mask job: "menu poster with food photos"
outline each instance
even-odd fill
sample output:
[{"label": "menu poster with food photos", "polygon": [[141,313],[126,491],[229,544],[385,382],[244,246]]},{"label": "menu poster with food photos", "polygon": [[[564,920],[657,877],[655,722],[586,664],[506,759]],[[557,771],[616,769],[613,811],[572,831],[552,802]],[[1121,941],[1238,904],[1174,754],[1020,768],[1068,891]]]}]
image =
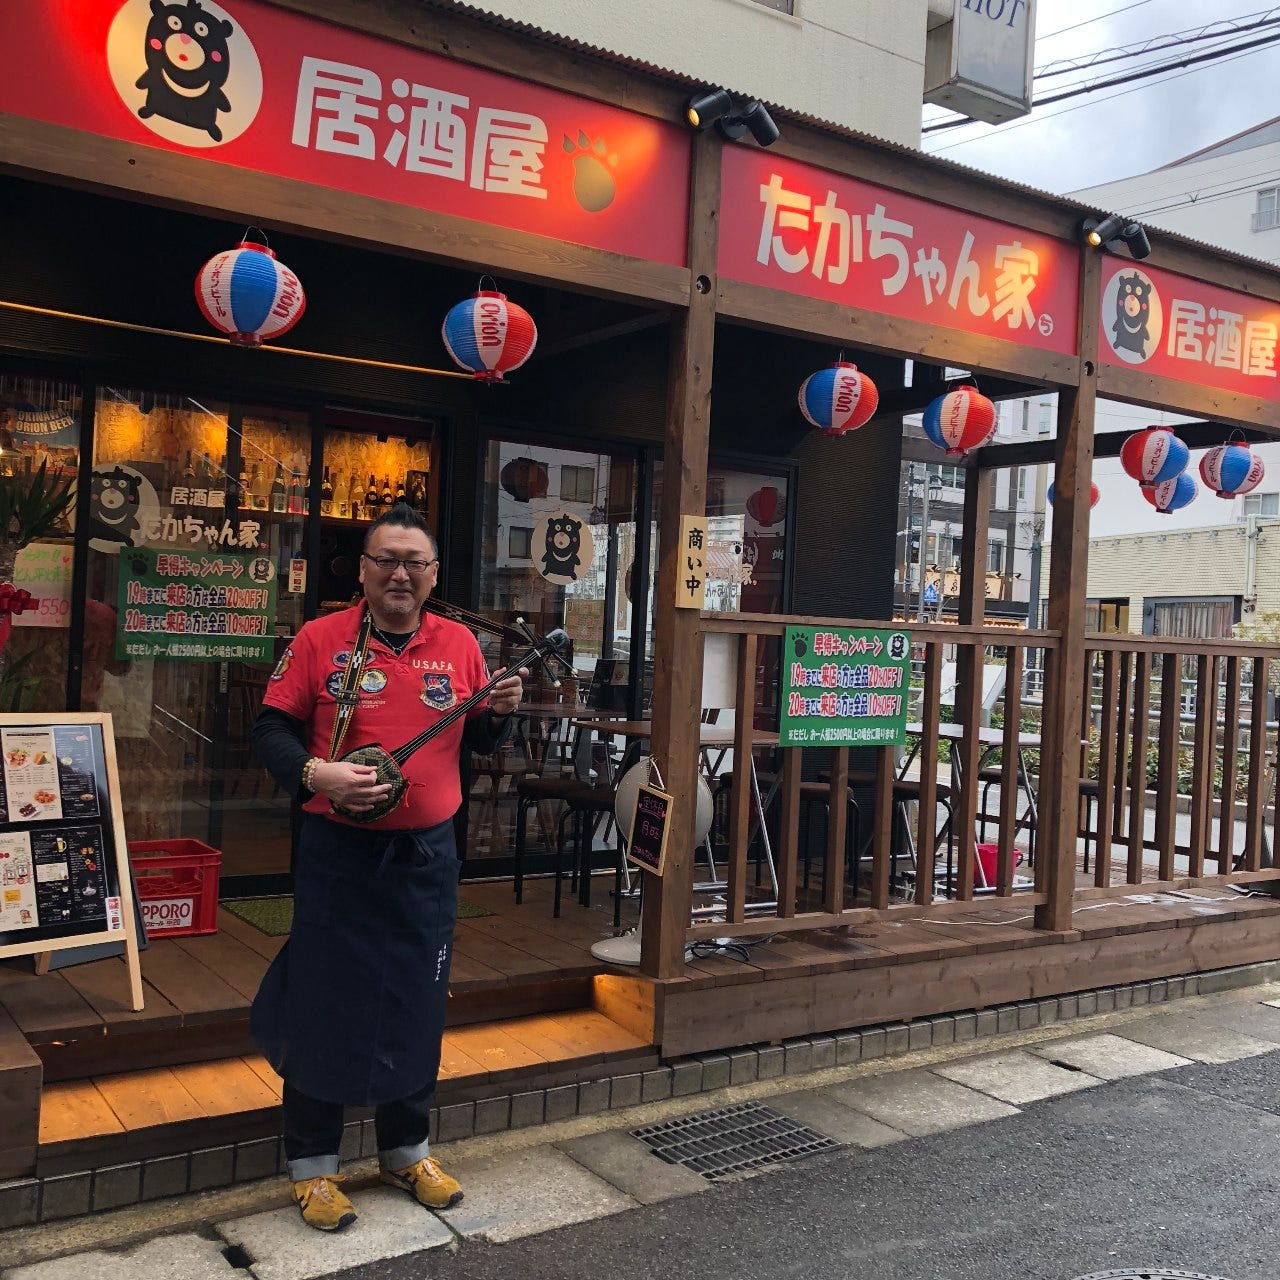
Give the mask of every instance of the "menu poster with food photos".
[{"label": "menu poster with food photos", "polygon": [[59,715],[0,714],[0,958],[33,953],[46,968],[54,957],[70,964],[124,951],[134,1009],[143,1007],[138,953],[140,936],[126,842],[110,714],[70,713]]}]

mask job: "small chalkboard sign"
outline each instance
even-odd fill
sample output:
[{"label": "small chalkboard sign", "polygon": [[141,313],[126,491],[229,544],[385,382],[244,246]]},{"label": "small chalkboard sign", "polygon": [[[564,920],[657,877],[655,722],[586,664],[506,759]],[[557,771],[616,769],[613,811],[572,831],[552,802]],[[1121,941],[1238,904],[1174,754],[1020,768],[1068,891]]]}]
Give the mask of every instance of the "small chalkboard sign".
[{"label": "small chalkboard sign", "polygon": [[658,876],[663,874],[671,811],[674,801],[672,795],[643,784],[638,787],[628,843],[627,856],[632,863]]}]

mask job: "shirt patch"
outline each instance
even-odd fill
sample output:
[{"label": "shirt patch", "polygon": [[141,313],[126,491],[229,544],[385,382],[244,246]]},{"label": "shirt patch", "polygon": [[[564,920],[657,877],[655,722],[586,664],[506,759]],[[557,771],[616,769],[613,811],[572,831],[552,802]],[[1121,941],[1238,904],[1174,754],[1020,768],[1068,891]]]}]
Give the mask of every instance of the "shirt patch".
[{"label": "shirt patch", "polygon": [[332,661],[335,666],[341,668],[346,666],[352,660],[352,653],[348,650],[341,650],[332,655]]},{"label": "shirt patch", "polygon": [[383,671],[375,668],[367,668],[361,675],[359,687],[364,693],[375,694],[380,692],[386,687],[388,680],[387,674]]},{"label": "shirt patch", "polygon": [[289,669],[292,663],[294,656],[292,648],[286,648],[270,678],[277,681],[282,679]]},{"label": "shirt patch", "polygon": [[457,696],[450,676],[442,673],[426,672],[423,677],[424,687],[420,696],[425,704],[437,710],[446,710],[457,704]]},{"label": "shirt patch", "polygon": [[325,687],[329,694],[336,699],[341,691],[344,680],[344,673],[341,671],[332,671],[326,676]]}]

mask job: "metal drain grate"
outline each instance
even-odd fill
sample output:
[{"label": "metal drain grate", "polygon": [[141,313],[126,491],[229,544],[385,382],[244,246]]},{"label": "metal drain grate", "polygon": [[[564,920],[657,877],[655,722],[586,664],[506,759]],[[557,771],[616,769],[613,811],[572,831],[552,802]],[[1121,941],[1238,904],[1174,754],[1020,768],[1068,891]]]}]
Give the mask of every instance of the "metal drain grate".
[{"label": "metal drain grate", "polygon": [[1160,1268],[1125,1268],[1092,1273],[1075,1278],[1078,1280],[1225,1280],[1225,1278],[1212,1276],[1202,1273]]},{"label": "metal drain grate", "polygon": [[837,1148],[842,1144],[759,1103],[742,1103],[682,1117],[635,1130],[632,1135],[646,1143],[663,1161],[684,1166],[710,1179]]}]

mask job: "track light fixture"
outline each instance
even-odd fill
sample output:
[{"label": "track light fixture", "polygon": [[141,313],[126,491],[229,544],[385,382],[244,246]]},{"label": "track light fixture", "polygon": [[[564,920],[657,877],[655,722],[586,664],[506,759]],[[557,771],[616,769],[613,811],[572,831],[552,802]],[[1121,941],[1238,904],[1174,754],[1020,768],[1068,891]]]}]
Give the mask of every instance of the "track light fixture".
[{"label": "track light fixture", "polygon": [[1103,219],[1087,218],[1082,222],[1080,230],[1085,242],[1095,248],[1104,246],[1115,253],[1123,245],[1135,260],[1145,259],[1150,255],[1151,247],[1146,231],[1140,223],[1124,216],[1112,214]]},{"label": "track light fixture", "polygon": [[686,118],[691,127],[702,130],[714,124],[724,137],[736,141],[749,132],[760,146],[767,147],[780,137],[778,128],[764,105],[758,100],[734,99],[728,91],[720,89],[702,91],[690,100],[686,109]]}]

